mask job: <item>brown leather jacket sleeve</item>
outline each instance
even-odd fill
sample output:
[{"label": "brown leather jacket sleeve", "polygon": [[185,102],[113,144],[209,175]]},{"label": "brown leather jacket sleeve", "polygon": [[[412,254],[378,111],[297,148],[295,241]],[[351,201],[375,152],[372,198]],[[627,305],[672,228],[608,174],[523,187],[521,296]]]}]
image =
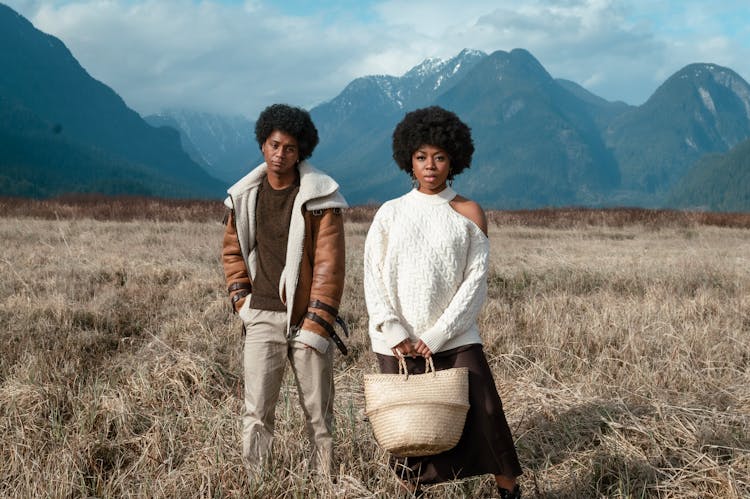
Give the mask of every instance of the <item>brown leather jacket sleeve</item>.
[{"label": "brown leather jacket sleeve", "polygon": [[[345,241],[343,216],[340,209],[328,209],[319,214],[308,214],[311,220],[312,250],[312,280],[310,288],[310,294],[308,302],[318,300],[336,309],[340,306],[344,286],[345,274]],[[322,326],[305,317],[302,328],[327,336]],[[335,325],[335,316],[319,308],[309,308],[308,310],[315,313],[332,325]]]},{"label": "brown leather jacket sleeve", "polygon": [[234,212],[230,211],[226,219],[226,225],[223,238],[222,253],[222,261],[227,287],[235,313],[240,309],[247,295],[251,290],[251,282],[245,262],[242,255],[240,244],[238,239],[234,217]]}]

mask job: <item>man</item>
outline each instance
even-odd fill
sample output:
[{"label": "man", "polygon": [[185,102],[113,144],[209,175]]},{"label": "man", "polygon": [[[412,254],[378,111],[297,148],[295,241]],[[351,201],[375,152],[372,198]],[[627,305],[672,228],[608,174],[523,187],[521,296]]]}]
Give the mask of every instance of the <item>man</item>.
[{"label": "man", "polygon": [[245,332],[244,359],[245,407],[243,417],[243,456],[249,464],[261,464],[269,457],[274,427],[274,413],[287,361],[293,370],[305,418],[305,425],[313,450],[311,465],[314,470],[329,476],[332,468],[333,385],[333,350],[338,346],[345,354],[345,349],[334,330],[343,289],[345,266],[344,228],[341,210],[347,205],[334,180],[306,162],[318,143],[318,135],[308,111],[276,103],[266,108],[257,119],[255,134],[265,161],[229,188],[225,204],[229,209],[223,241],[222,260],[232,306],[242,319]]}]

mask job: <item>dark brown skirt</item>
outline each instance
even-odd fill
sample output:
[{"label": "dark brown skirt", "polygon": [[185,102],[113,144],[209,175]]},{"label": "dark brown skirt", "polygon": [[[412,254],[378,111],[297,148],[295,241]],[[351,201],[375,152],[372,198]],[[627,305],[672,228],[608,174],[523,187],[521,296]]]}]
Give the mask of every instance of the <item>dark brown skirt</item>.
[{"label": "dark brown skirt", "polygon": [[[501,401],[481,344],[473,344],[433,354],[433,361],[436,371],[454,367],[469,367],[469,398],[470,404],[461,438],[455,447],[438,455],[419,457],[407,457],[391,456],[390,465],[401,479],[416,483],[438,483],[454,479],[486,474],[510,476],[517,476],[522,474],[511,433],[504,414]],[[376,354],[381,372],[391,374],[398,373],[398,363],[395,357]],[[423,357],[406,358],[409,373],[420,374],[424,372],[425,366]],[[430,424],[426,422],[417,424]]]}]

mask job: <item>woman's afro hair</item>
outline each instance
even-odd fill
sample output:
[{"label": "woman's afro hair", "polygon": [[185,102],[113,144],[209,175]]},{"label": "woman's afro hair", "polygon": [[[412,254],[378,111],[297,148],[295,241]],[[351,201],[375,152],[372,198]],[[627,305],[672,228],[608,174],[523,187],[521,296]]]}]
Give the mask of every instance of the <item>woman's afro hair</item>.
[{"label": "woman's afro hair", "polygon": [[474,148],[470,128],[458,118],[457,114],[437,106],[432,106],[407,113],[403,119],[396,127],[393,133],[393,157],[399,167],[408,173],[412,174],[412,155],[421,145],[431,145],[445,150],[449,156],[451,169],[448,178],[452,178],[470,166]]},{"label": "woman's afro hair", "polygon": [[298,143],[299,161],[305,160],[310,157],[319,141],[318,133],[309,113],[303,109],[283,104],[274,104],[265,108],[259,116],[255,126],[256,140],[261,148],[270,134],[275,130],[281,131],[295,138]]}]

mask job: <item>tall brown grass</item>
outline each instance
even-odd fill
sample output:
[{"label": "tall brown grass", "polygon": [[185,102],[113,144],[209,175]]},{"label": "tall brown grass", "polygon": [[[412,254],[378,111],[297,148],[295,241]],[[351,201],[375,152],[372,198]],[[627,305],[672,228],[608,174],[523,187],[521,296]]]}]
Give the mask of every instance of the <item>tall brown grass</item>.
[{"label": "tall brown grass", "polygon": [[[0,197],[0,217],[25,217],[49,219],[70,219],[91,218],[97,220],[213,221],[222,218],[224,211],[223,203],[215,200],[201,200],[159,199],[135,196],[105,196],[93,194],[76,194],[47,199]],[[566,228],[596,226],[620,227],[638,225],[650,228],[705,225],[740,228],[750,228],[750,213],[737,213],[634,208],[615,208],[601,209],[573,207],[529,210],[489,210],[488,220],[495,225],[514,225],[556,228]],[[346,219],[350,222],[369,222],[377,210],[375,205],[354,206],[346,211]]]},{"label": "tall brown grass", "polygon": [[194,200],[164,199],[134,196],[105,196],[94,194],[64,195],[50,199],[40,199],[0,197],[0,216],[9,217],[26,217],[58,220],[63,219],[68,220],[86,218],[102,220],[131,221],[135,220],[182,221],[211,221],[222,218],[225,209],[221,201],[213,200]]},{"label": "tall brown grass", "polygon": [[[367,319],[362,290],[362,248],[372,207],[347,212],[347,284],[342,311],[352,330],[350,356],[336,358],[336,414],[339,478],[335,484],[306,475],[306,442],[293,381],[286,379],[277,411],[276,455],[272,466],[259,476],[246,474],[241,461],[239,424],[241,377],[239,324],[229,311],[219,259],[222,207],[213,202],[199,208],[154,202],[148,217],[143,203],[131,218],[98,216],[98,207],[48,202],[56,216],[2,211],[0,273],[0,497],[394,497],[399,491],[363,417],[362,374],[376,369],[366,336]],[[612,212],[586,212],[575,224],[559,214],[528,213],[525,221],[490,212],[492,255],[489,298],[480,319],[486,349],[525,470],[520,480],[527,497],[749,497],[750,485],[750,230],[693,220],[688,223],[643,212],[659,222],[637,217],[618,223]],[[430,497],[493,497],[492,479],[481,477],[428,488]],[[555,223],[533,222],[535,217],[559,220]]]}]

